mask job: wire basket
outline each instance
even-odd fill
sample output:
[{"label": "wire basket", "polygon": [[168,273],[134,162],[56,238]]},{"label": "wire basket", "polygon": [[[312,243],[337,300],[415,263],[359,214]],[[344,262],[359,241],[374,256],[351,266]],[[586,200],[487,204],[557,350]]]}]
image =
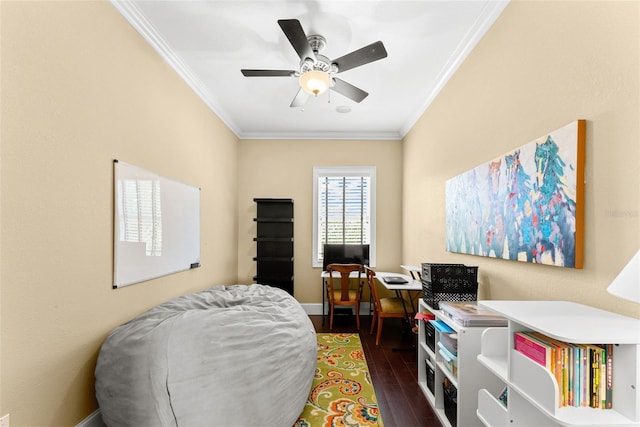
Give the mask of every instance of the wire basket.
[{"label": "wire basket", "polygon": [[477,279],[478,267],[472,266],[466,266],[462,264],[444,264],[422,263],[422,277],[423,299],[426,304],[435,309],[439,309],[439,302],[443,301],[464,302],[477,300],[477,294],[478,284]]},{"label": "wire basket", "polygon": [[444,411],[447,418],[453,427],[457,427],[457,389],[452,384],[445,380],[443,384],[443,395]]},{"label": "wire basket", "polygon": [[435,370],[430,366],[429,362],[425,359],[426,384],[428,388],[435,397]]}]

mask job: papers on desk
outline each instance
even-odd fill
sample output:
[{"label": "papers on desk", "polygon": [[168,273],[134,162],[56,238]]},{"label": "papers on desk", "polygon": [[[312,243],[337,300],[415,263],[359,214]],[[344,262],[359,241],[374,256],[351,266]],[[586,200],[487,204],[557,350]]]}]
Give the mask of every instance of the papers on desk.
[{"label": "papers on desk", "polygon": [[390,284],[404,284],[408,283],[408,281],[402,277],[398,276],[386,276],[382,277],[382,279],[385,283]]}]

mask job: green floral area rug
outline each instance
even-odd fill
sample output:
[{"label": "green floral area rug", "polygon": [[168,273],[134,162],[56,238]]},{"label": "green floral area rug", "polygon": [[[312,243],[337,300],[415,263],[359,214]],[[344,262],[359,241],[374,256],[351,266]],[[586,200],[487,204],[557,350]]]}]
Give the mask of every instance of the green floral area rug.
[{"label": "green floral area rug", "polygon": [[376,397],[360,339],[359,334],[317,333],[318,347],[317,365],[311,391],[303,411],[293,427],[348,427],[383,426]]}]

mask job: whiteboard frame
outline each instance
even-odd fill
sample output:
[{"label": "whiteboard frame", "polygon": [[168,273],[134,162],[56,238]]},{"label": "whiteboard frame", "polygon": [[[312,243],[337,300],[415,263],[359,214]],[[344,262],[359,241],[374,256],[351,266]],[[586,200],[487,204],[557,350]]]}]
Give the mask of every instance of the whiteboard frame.
[{"label": "whiteboard frame", "polygon": [[[114,173],[114,244],[113,289],[119,288],[164,276],[200,267],[200,188],[174,180],[136,166],[114,159],[113,163]],[[151,256],[139,250],[147,246],[142,242],[127,242],[120,240],[121,233],[123,196],[119,188],[119,181],[127,179],[142,180],[152,180],[160,183],[160,203],[162,231],[162,245],[161,254]]]}]

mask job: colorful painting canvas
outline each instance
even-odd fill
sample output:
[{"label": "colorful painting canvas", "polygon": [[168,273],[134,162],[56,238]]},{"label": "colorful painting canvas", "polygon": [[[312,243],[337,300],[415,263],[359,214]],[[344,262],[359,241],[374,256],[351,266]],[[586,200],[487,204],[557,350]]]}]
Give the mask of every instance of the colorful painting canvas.
[{"label": "colorful painting canvas", "polygon": [[583,265],[584,173],[585,120],[578,120],[520,147],[511,152],[450,179],[446,182],[446,251],[580,269]]}]

